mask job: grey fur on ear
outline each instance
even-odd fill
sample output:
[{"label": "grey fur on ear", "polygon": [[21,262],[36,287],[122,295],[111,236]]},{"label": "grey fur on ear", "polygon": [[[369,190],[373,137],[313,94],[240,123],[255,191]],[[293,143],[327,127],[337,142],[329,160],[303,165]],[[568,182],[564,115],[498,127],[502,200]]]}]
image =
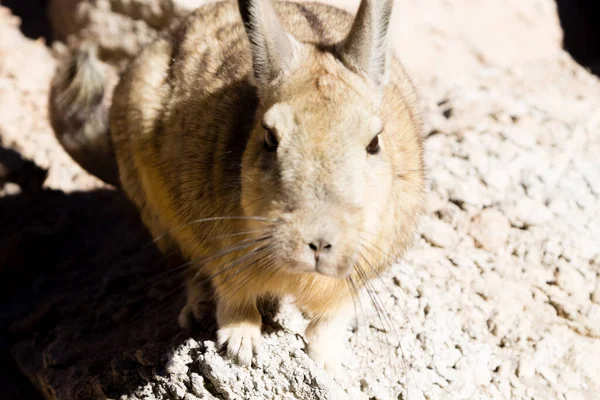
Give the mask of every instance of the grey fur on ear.
[{"label": "grey fur on ear", "polygon": [[340,55],[341,60],[350,68],[357,72],[362,74],[378,86],[384,85],[387,79],[388,31],[393,4],[393,0],[362,0],[350,31],[345,41],[341,44]]},{"label": "grey fur on ear", "polygon": [[259,85],[268,85],[276,82],[292,68],[297,52],[297,45],[294,38],[285,31],[280,22],[274,4],[274,0],[238,0],[238,5],[245,29],[251,45],[254,78]]}]

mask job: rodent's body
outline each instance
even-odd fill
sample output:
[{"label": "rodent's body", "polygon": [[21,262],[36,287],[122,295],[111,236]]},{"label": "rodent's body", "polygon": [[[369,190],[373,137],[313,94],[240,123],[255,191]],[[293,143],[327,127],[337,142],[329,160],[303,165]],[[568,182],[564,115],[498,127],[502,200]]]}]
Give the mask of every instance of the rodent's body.
[{"label": "rodent's body", "polygon": [[[269,161],[255,149],[263,143],[252,133],[260,129],[261,119],[274,103],[287,101],[293,106],[296,93],[311,92],[302,102],[315,102],[306,112],[339,127],[337,106],[348,98],[344,106],[362,113],[369,88],[356,80],[329,52],[347,37],[354,18],[340,9],[316,3],[275,3],[282,27],[311,50],[305,55],[304,74],[296,73],[296,82],[263,96],[253,81],[253,53],[236,2],[207,4],[169,30],[133,60],[114,91],[110,113],[110,131],[118,165],[121,187],[141,211],[142,219],[164,252],[176,248],[191,262],[192,272],[188,281],[188,304],[182,312],[181,324],[187,314],[199,314],[195,307],[202,297],[199,281],[209,278],[216,292],[220,341],[229,343],[229,352],[247,364],[260,334],[260,319],[255,305],[258,298],[292,295],[300,308],[313,318],[308,333],[314,346],[311,356],[326,366],[333,362],[326,353],[337,338],[324,336],[339,333],[338,320],[344,320],[352,301],[353,289],[348,280],[360,287],[363,280],[383,273],[409,244],[416,222],[423,208],[423,177],[421,123],[415,108],[416,98],[410,81],[395,58],[390,59],[389,82],[385,85],[381,107],[366,111],[378,114],[383,122],[385,148],[371,164],[374,183],[352,175],[338,177],[349,185],[362,185],[360,190],[346,193],[343,184],[319,185],[320,180],[336,180],[342,164],[347,163],[346,170],[363,161],[344,160],[354,148],[352,144],[337,147],[336,138],[323,136],[314,146],[302,146],[303,156],[294,160],[293,179],[302,183],[286,182],[286,190],[312,194],[298,202],[288,202],[283,214],[253,203],[268,203],[260,186],[269,187],[275,178],[258,175]],[[280,234],[278,226],[268,224],[278,218],[278,224],[295,210],[305,216],[312,206],[339,215],[333,224],[348,231],[356,221],[361,221],[360,232],[351,237],[366,237],[376,246],[357,255],[337,254],[335,259],[367,263],[361,274],[353,269],[346,280],[335,276],[335,271],[303,273],[286,268],[278,257],[245,258],[262,243],[238,245],[255,232]],[[269,216],[249,214],[250,210],[268,210]],[[279,175],[290,175],[283,164],[278,167]],[[369,202],[361,191],[375,194],[376,198]],[[285,192],[272,201],[285,204]],[[322,160],[307,166],[303,159]],[[323,146],[333,149],[331,156]],[[322,230],[333,231],[328,224]],[[293,232],[304,232],[302,226]],[[356,241],[357,248],[365,243]]]},{"label": "rodent's body", "polygon": [[[111,131],[116,150],[122,186],[129,197],[142,211],[144,221],[155,237],[172,236],[187,258],[199,259],[231,244],[226,239],[214,240],[216,236],[248,230],[245,220],[220,220],[198,223],[192,222],[200,218],[243,215],[240,200],[242,158],[258,105],[256,91],[248,81],[251,71],[251,56],[247,38],[235,2],[225,2],[205,6],[143,52],[132,64],[116,90],[111,111]],[[258,268],[251,284],[230,294],[244,296],[292,294],[300,305],[312,312],[321,312],[340,302],[336,297],[350,296],[345,281],[320,275],[291,275],[281,272],[276,275]],[[278,3],[278,11],[285,29],[301,40],[330,45],[343,39],[353,21],[351,15],[333,7],[316,3]],[[391,115],[410,112],[415,100],[407,78],[396,64],[389,96],[397,96],[406,104],[387,103],[398,109],[388,111]],[[216,273],[220,265],[203,264],[207,275]],[[220,276],[224,284],[236,284],[225,272]],[[382,238],[397,238],[390,232],[378,232]],[[389,217],[394,218],[394,207],[389,208]],[[397,146],[407,143],[400,137]],[[168,241],[164,237],[159,243]]]}]

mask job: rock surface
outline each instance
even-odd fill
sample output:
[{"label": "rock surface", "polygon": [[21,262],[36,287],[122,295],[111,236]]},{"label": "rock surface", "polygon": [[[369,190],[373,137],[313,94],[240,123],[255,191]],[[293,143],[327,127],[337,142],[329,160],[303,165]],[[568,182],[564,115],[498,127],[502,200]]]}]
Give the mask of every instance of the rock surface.
[{"label": "rock surface", "polygon": [[[559,51],[562,34],[554,2],[550,0],[493,0],[483,3],[472,0],[430,0],[426,3],[420,0],[403,0],[393,9],[390,38],[398,53],[403,55],[403,61],[417,80],[430,80],[433,76],[442,78],[467,76],[483,66],[491,65],[505,67],[555,56]],[[217,0],[50,0],[49,14],[56,37],[61,40],[76,42],[89,37],[100,45],[102,59],[120,68],[125,67],[123,60],[134,55],[154,38],[159,30],[168,25],[173,17],[184,15],[196,7]],[[354,12],[358,9],[359,0],[327,0],[323,2]]]},{"label": "rock surface", "polygon": [[[54,61],[43,44],[23,38],[7,10],[0,8],[0,170],[49,170],[42,189],[43,173],[7,173],[0,197],[1,351],[9,350],[19,368],[46,398],[53,399],[434,399],[597,399],[600,392],[600,162],[600,82],[560,51],[552,1],[490,1],[479,7],[473,1],[439,2],[433,6],[407,0],[407,10],[396,11],[399,33],[408,27],[415,33],[410,42],[401,37],[397,44],[418,82],[426,119],[425,132],[430,195],[422,232],[405,259],[372,285],[381,314],[377,313],[367,295],[357,305],[357,325],[346,333],[350,351],[344,362],[344,374],[334,382],[306,356],[301,334],[306,323],[290,303],[276,314],[265,313],[265,346],[251,369],[237,367],[221,357],[214,344],[214,322],[209,319],[191,333],[178,330],[175,320],[183,300],[180,275],[165,272],[166,261],[152,246],[135,213],[119,193],[105,186],[73,164],[54,139],[46,118],[46,95]],[[75,13],[75,24],[60,26],[75,35],[82,24],[101,34],[104,25],[137,27],[140,37],[105,45],[118,66],[174,9],[151,6],[178,2],[112,0],[88,2],[89,14],[107,12],[119,15],[77,20],[81,2],[73,0],[66,13]],[[474,11],[488,8],[483,18]],[[21,388],[20,398],[32,398]],[[17,391],[4,391],[15,399]]]},{"label": "rock surface", "polygon": [[510,233],[510,223],[507,217],[499,211],[493,208],[485,209],[480,213],[471,220],[470,232],[471,236],[485,249],[492,252],[504,248]]}]

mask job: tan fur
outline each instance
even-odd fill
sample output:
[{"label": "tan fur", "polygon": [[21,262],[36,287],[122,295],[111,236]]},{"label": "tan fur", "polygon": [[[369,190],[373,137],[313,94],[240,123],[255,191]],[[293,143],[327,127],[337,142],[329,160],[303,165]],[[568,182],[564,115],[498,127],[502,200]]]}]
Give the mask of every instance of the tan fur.
[{"label": "tan fur", "polygon": [[115,163],[112,145],[108,131],[108,110],[110,106],[112,93],[119,78],[111,69],[96,58],[96,48],[89,45],[83,45],[76,54],[64,54],[68,49],[63,49],[62,60],[53,79],[51,86],[49,106],[49,119],[58,140],[69,155],[89,172],[110,184],[119,186],[118,171]]},{"label": "tan fur", "polygon": [[[416,97],[409,79],[395,57],[387,61],[389,82],[381,89],[382,75],[371,81],[372,70],[362,74],[355,65],[346,66],[337,54],[352,25],[353,16],[336,8],[315,3],[275,3],[282,27],[293,36],[288,60],[278,60],[276,72],[253,69],[252,54],[237,4],[225,1],[205,6],[165,33],[133,61],[115,90],[109,123],[123,189],[141,211],[144,222],[155,237],[165,235],[161,248],[177,247],[192,263],[194,269],[188,282],[188,304],[182,312],[182,324],[188,313],[198,317],[202,278],[209,277],[215,290],[220,343],[228,343],[229,354],[248,364],[260,341],[260,318],[256,306],[257,298],[293,295],[299,307],[312,317],[307,334],[312,357],[327,368],[335,369],[337,355],[326,349],[343,329],[352,294],[347,275],[360,287],[362,279],[353,268],[358,263],[370,278],[385,271],[406,250],[425,202],[420,118],[415,110]],[[234,236],[241,232],[262,230],[270,234],[269,240],[219,256],[219,252],[253,236]],[[308,243],[321,235],[332,245],[315,264]],[[265,123],[280,142],[276,154],[264,151]],[[370,155],[364,150],[383,125],[380,154]],[[231,219],[194,222],[205,217],[259,216],[273,220]],[[237,268],[225,269],[239,257],[247,257]],[[265,245],[271,246],[259,256],[251,252]]]}]

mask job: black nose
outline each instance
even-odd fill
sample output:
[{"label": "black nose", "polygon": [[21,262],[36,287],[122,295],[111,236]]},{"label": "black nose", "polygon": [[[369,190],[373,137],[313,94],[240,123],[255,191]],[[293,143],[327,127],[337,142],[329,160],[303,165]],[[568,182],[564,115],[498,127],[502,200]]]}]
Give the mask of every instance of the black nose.
[{"label": "black nose", "polygon": [[328,251],[331,249],[332,245],[326,241],[322,239],[319,239],[309,243],[309,246],[314,253],[316,259],[318,259],[320,254],[324,252]]}]

